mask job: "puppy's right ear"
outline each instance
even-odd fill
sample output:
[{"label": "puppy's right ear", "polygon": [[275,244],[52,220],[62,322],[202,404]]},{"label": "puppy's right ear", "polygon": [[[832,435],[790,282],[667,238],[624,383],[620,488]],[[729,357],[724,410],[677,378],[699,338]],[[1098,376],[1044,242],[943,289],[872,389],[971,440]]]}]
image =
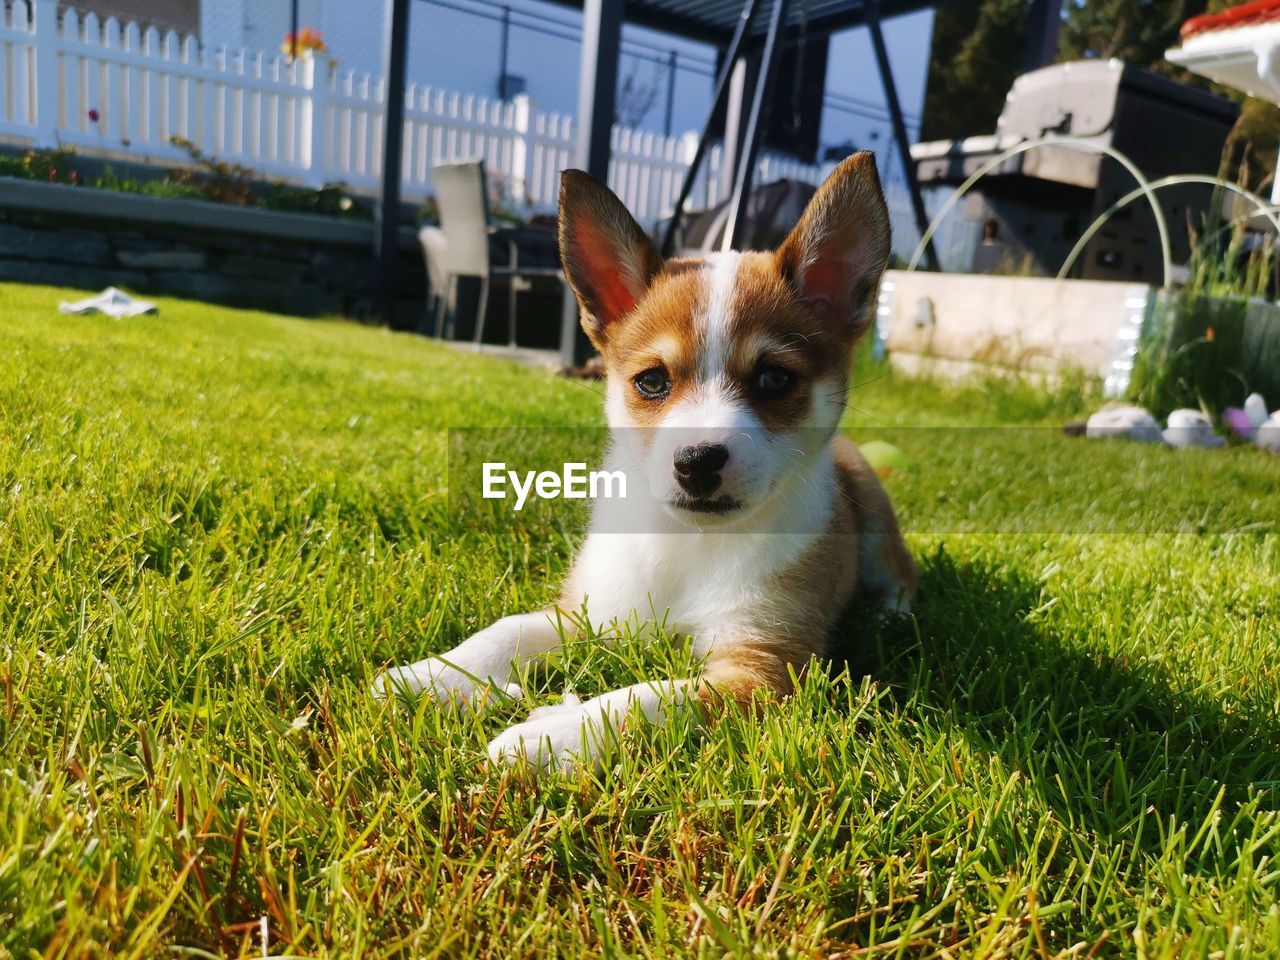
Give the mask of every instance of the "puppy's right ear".
[{"label": "puppy's right ear", "polygon": [[661,267],[661,259],[653,243],[631,216],[619,199],[603,184],[580,170],[565,170],[561,177],[558,226],[559,249],[564,272],[579,301],[584,329],[595,346],[603,351],[611,327],[633,310],[643,297],[650,283]]}]

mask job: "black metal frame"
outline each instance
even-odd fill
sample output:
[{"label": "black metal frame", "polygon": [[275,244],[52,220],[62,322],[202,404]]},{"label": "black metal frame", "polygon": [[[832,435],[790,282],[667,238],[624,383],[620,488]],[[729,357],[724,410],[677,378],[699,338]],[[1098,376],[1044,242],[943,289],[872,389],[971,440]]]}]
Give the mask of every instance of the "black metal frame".
[{"label": "black metal frame", "polygon": [[[556,0],[584,10],[584,34],[579,100],[577,163],[601,180],[607,175],[613,96],[616,84],[624,0]],[[376,237],[378,260],[378,309],[390,322],[399,266],[398,221],[409,0],[388,0],[388,19],[385,121],[383,128],[383,176]],[[763,44],[762,68],[754,89],[744,139],[737,159],[730,214],[724,237],[725,250],[741,242],[756,158],[771,105],[773,78],[788,19],[789,0],[773,0]],[[897,145],[912,199],[914,217],[922,235],[927,228],[927,219],[881,28],[882,0],[859,0],[809,22],[809,31],[827,32],[864,23],[869,27]],[[759,0],[742,0],[743,7],[726,47],[726,55],[718,78],[713,104],[662,242],[663,253],[670,253],[682,213],[707,148],[711,117],[723,107],[731,76],[752,37],[751,28]],[[714,23],[634,0],[631,21],[721,45],[726,34]],[[567,336],[576,322],[576,304],[566,303],[562,329],[567,333],[561,352],[573,357],[580,355],[582,343]],[[937,5],[947,0],[886,0],[891,16]],[[925,249],[929,265],[936,270],[939,262],[931,242]]]},{"label": "black metal frame", "polygon": [[624,0],[585,0],[580,69],[575,160],[576,165],[601,181],[607,180],[610,151],[610,138],[614,117],[623,17]]},{"label": "black metal frame", "polygon": [[1052,64],[1057,57],[1062,0],[1031,0],[1027,26],[1027,37],[1025,45],[1021,72],[1027,72]]},{"label": "black metal frame", "polygon": [[716,116],[727,100],[730,80],[740,54],[744,38],[748,33],[755,14],[758,0],[745,0],[743,9],[725,54],[714,92],[713,101],[689,167],[686,173],[670,219],[661,242],[661,250],[664,256],[670,256],[674,251],[674,241],[681,216],[709,145],[709,134]]},{"label": "black metal frame", "polygon": [[[895,141],[911,197],[914,218],[921,237],[925,236],[929,223],[918,181],[916,167],[910,152],[910,146],[886,47],[881,29],[879,4],[881,0],[864,0],[866,21],[871,37],[880,76],[891,118]],[[925,246],[925,254],[929,268],[935,271],[939,270],[939,262],[931,238]]]},{"label": "black metal frame", "polygon": [[[666,33],[671,33],[724,49],[734,28],[741,0],[692,0],[682,3],[677,0],[628,0],[627,22]],[[807,16],[808,28],[811,34],[828,34],[865,23],[863,0],[810,0]],[[882,16],[891,17],[937,6],[950,0],[881,0]],[[583,8],[584,0],[549,0],[559,6],[579,10]]]},{"label": "black metal frame", "polygon": [[382,132],[382,150],[383,166],[380,201],[377,208],[377,227],[375,237],[377,268],[375,309],[388,325],[392,323],[400,269],[399,230],[400,198],[405,100],[405,84],[410,0],[387,0],[388,12],[386,47],[385,121]]},{"label": "black metal frame", "polygon": [[746,208],[754,176],[754,169],[763,129],[767,124],[772,105],[772,97],[782,30],[789,6],[789,0],[774,0],[762,55],[761,71],[755,83],[742,148],[738,155],[733,189],[722,241],[722,250],[729,251],[740,245],[745,230]]},{"label": "black metal frame", "polygon": [[[722,249],[729,250],[741,245],[746,227],[746,212],[763,128],[767,125],[773,91],[774,74],[788,14],[789,0],[774,0],[765,37],[760,76],[756,83],[747,120],[747,128],[737,160],[729,213],[722,240]],[[899,99],[881,28],[880,0],[863,0],[862,14],[871,36],[897,147],[911,197],[914,219],[922,237],[927,230],[929,221],[925,210]],[[746,0],[728,48],[717,82],[711,110],[661,241],[663,256],[674,254],[674,242],[688,198],[706,152],[713,116],[722,109],[727,96],[729,79],[740,57],[744,41],[749,35],[758,0]],[[931,239],[924,250],[930,269],[940,269],[936,252]]]}]

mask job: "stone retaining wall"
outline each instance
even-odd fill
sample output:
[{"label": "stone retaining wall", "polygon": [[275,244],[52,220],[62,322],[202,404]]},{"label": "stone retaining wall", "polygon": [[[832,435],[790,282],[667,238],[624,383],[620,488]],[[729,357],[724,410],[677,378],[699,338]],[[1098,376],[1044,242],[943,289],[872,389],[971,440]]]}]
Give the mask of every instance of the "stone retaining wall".
[{"label": "stone retaining wall", "polygon": [[[364,319],[371,311],[375,273],[374,224],[185,200],[173,200],[0,177],[0,280],[48,284],[95,290],[112,285],[140,294],[167,294],[216,303],[307,316],[336,314]],[[414,231],[405,228],[401,236],[402,272],[396,326],[418,328],[423,321],[426,277]]]}]

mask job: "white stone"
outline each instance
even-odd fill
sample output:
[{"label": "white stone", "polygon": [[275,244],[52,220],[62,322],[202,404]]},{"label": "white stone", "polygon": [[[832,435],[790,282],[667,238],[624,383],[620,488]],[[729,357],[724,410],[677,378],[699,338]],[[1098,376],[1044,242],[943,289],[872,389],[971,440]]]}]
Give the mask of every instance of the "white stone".
[{"label": "white stone", "polygon": [[1201,411],[1190,409],[1180,409],[1172,412],[1168,419],[1168,427],[1163,433],[1164,440],[1172,446],[1182,448],[1194,446],[1207,447],[1217,447],[1226,444],[1225,438],[1215,434],[1212,422],[1208,416]]},{"label": "white stone", "polygon": [[1275,453],[1280,453],[1280,411],[1276,411],[1269,419],[1259,426],[1255,440],[1256,444],[1260,447]]},{"label": "white stone", "polygon": [[1268,419],[1268,410],[1264,399],[1260,394],[1255,392],[1250,395],[1246,400],[1243,408],[1250,422],[1255,429],[1263,425]]},{"label": "white stone", "polygon": [[1130,405],[1107,406],[1090,416],[1086,426],[1086,436],[1090,438],[1120,438],[1152,443],[1160,443],[1164,440],[1159,424],[1149,412],[1141,407]]}]

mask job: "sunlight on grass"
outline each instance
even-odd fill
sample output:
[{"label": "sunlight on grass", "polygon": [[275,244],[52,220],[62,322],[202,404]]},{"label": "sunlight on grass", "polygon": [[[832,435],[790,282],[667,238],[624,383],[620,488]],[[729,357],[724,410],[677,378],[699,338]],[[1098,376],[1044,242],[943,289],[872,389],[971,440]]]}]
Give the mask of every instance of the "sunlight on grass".
[{"label": "sunlight on grass", "polygon": [[[59,957],[263,954],[305,956],[1145,956],[1269,956],[1279,942],[1280,604],[1280,462],[1252,450],[1174,451],[1066,438],[1055,427],[1097,401],[1084,385],[1053,392],[1000,383],[954,388],[860,369],[850,432],[893,430],[911,465],[890,481],[923,572],[915,616],[880,624],[857,610],[845,621],[835,670],[810,674],[796,698],[755,718],[733,714],[708,729],[688,717],[628,732],[600,775],[568,779],[485,767],[484,743],[529,705],[497,702],[479,713],[372,699],[368,686],[380,667],[445,649],[498,617],[548,601],[580,532],[555,522],[453,524],[447,494],[446,427],[599,427],[599,389],[376,329],[161,301],[161,315],[123,322],[56,315],[61,290],[0,285],[0,645],[0,954]],[[635,622],[611,651],[578,641],[531,672],[526,689],[537,704],[694,669],[688,652],[653,623]],[[1067,509],[1081,502],[1123,531],[1149,515],[1155,535],[1082,534]],[[1012,445],[1013,432],[958,427],[1043,427]]]}]

